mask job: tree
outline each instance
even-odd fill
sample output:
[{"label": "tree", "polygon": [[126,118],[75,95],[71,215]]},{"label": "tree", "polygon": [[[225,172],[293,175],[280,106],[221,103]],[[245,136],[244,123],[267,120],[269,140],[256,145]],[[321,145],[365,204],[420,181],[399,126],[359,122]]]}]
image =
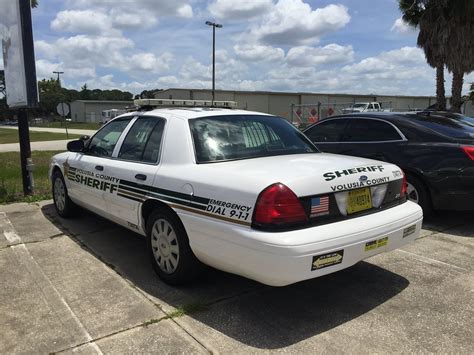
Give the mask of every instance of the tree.
[{"label": "tree", "polygon": [[6,95],[6,90],[5,79],[4,70],[0,70],[0,93],[4,98]]},{"label": "tree", "polygon": [[36,0],[31,0],[31,6],[32,8],[36,8],[38,5],[38,1]]},{"label": "tree", "polygon": [[474,33],[474,1],[470,0],[445,0],[445,12],[447,17],[450,21],[446,31],[446,49],[448,54],[445,59],[446,66],[449,71],[453,73],[452,88],[452,100],[451,98],[452,111],[457,112],[461,112],[462,98],[462,90],[464,75],[474,71],[474,47],[473,43]]},{"label": "tree", "polygon": [[411,26],[419,28],[419,33],[417,41],[417,45],[423,49],[428,63],[431,67],[436,68],[436,86],[437,110],[446,111],[446,101],[444,83],[445,49],[446,27],[446,19],[441,7],[438,5],[445,0],[399,0],[399,8],[402,13],[402,19]]},{"label": "tree", "polygon": [[474,70],[474,47],[471,42],[474,37],[474,0],[399,0],[399,7],[403,14],[402,18],[407,23],[420,29],[417,43],[424,51],[428,64],[437,69],[437,110],[445,110],[444,77],[444,66],[453,73],[451,106],[454,112],[460,112],[462,101],[462,88],[464,74],[469,73]]},{"label": "tree", "polygon": [[469,99],[474,102],[474,83],[471,83],[470,88],[470,90]]}]

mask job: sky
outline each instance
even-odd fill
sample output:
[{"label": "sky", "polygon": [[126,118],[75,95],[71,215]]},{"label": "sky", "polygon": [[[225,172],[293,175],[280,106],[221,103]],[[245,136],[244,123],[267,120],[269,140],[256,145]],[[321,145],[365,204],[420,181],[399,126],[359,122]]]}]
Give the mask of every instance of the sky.
[{"label": "sky", "polygon": [[[372,94],[435,95],[435,71],[426,64],[423,51],[416,47],[417,31],[402,23],[396,0],[202,0],[39,0],[39,6],[32,10],[37,75],[39,79],[53,77],[52,71],[64,71],[62,78],[64,87],[79,89],[86,83],[89,88],[118,89],[139,93],[144,90],[174,88],[210,88],[212,84],[212,28],[204,24],[208,20],[220,23],[224,26],[216,30],[216,89]],[[464,93],[468,92],[469,82],[474,82],[474,74],[465,77]],[[446,72],[446,93],[451,92],[451,76]]]}]

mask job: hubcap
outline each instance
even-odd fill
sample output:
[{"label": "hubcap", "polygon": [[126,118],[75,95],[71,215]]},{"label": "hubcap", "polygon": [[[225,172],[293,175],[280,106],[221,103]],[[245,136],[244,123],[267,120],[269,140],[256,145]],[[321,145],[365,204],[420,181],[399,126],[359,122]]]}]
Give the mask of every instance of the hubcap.
[{"label": "hubcap", "polygon": [[419,196],[418,192],[414,186],[410,183],[408,181],[407,186],[407,193],[408,199],[416,203],[419,203]]},{"label": "hubcap", "polygon": [[61,179],[60,178],[56,178],[54,182],[53,192],[54,196],[55,205],[59,211],[63,211],[65,207],[65,202],[66,198],[65,193],[65,188],[63,183]]},{"label": "hubcap", "polygon": [[151,243],[154,256],[159,267],[164,273],[170,274],[174,272],[177,268],[179,260],[179,246],[175,231],[169,222],[164,219],[158,219],[153,225],[151,237]]}]

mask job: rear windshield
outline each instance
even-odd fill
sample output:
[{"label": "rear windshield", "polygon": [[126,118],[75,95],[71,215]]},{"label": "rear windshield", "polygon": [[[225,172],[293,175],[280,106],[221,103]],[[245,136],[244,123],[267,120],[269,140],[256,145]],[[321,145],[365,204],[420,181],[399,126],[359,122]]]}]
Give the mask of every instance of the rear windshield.
[{"label": "rear windshield", "polygon": [[197,163],[205,163],[229,160],[254,158],[259,157],[292,154],[314,153],[318,152],[317,148],[297,129],[288,122],[280,117],[251,115],[229,115],[198,118],[189,121],[195,149]]},{"label": "rear windshield", "polygon": [[474,118],[471,117],[453,113],[448,113],[441,115],[435,113],[427,114],[422,113],[412,117],[416,122],[435,131],[451,138],[466,139],[474,139]]}]

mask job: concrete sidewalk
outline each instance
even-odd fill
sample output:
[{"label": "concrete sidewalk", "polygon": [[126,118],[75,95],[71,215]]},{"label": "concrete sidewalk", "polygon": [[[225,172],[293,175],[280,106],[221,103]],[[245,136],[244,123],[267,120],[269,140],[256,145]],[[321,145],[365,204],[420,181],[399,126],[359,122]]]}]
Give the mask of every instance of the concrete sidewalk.
[{"label": "concrete sidewalk", "polygon": [[[52,141],[32,142],[30,143],[31,151],[48,151],[59,150],[66,151],[67,143],[73,139],[68,140],[56,140]],[[20,148],[19,143],[11,143],[9,144],[0,144],[0,153],[5,152],[19,152]]]},{"label": "concrete sidewalk", "polygon": [[283,288],[268,287],[246,279],[210,269],[198,283],[185,287],[175,288],[159,282],[147,259],[143,238],[87,212],[82,212],[77,218],[66,220],[58,218],[50,201],[37,204],[0,205],[0,353],[49,353],[53,352],[120,353],[154,352],[159,353],[245,353],[268,352],[313,353],[472,353],[474,334],[474,275],[474,222],[471,214],[443,214],[425,224],[422,238],[401,250],[379,255],[344,271]]},{"label": "concrete sidewalk", "polygon": [[[32,131],[43,132],[62,133],[66,133],[66,132],[65,128],[59,128],[37,127],[31,127],[30,125],[29,130]],[[72,129],[68,129],[68,133],[71,134],[86,135],[90,135],[95,134],[96,130]],[[5,129],[13,129],[18,130],[18,127],[14,126],[6,126],[0,125],[0,128]]]}]

